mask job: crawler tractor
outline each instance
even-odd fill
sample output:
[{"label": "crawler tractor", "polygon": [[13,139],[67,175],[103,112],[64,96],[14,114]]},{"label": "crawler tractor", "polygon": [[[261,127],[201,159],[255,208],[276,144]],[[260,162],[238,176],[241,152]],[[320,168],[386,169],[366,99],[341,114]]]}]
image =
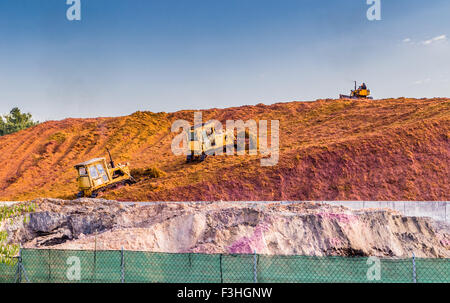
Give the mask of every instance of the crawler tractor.
[{"label": "crawler tractor", "polygon": [[364,83],[358,88],[357,87],[357,83],[355,80],[355,89],[353,90],[351,90],[351,94],[349,95],[340,95],[340,99],[373,99],[370,95],[371,92],[370,91]]},{"label": "crawler tractor", "polygon": [[234,148],[235,146],[235,137],[233,132],[223,131],[216,131],[214,123],[204,123],[200,126],[196,127],[191,127],[187,134],[187,139],[189,152],[186,159],[187,163],[194,161],[204,161],[207,155],[213,155],[217,151],[221,149],[225,152],[227,146]]},{"label": "crawler tractor", "polygon": [[83,197],[89,197],[96,198],[99,192],[116,187],[119,185],[127,185],[135,183],[135,179],[131,176],[128,164],[123,165],[119,163],[116,167],[114,163],[108,149],[108,153],[110,158],[109,164],[105,158],[95,158],[85,162],[74,165],[78,173],[78,177],[77,180],[80,191],[77,195],[78,198]]}]

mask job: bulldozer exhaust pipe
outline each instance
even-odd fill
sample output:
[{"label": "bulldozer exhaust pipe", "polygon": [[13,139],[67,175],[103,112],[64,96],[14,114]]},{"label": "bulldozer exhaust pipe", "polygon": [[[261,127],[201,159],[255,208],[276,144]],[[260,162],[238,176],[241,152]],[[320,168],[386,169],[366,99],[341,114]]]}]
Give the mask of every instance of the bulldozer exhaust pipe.
[{"label": "bulldozer exhaust pipe", "polygon": [[110,149],[106,148],[107,151],[110,159],[111,168],[115,168],[115,165],[109,150]]}]

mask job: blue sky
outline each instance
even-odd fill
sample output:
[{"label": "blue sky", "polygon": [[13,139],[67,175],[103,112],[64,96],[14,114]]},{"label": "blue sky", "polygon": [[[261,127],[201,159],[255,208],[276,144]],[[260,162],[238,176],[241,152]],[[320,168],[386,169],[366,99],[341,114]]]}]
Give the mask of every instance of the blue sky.
[{"label": "blue sky", "polygon": [[366,81],[376,98],[393,97],[419,97],[450,96],[450,0],[382,0],[382,20],[369,22],[366,17],[368,6],[365,0],[210,0],[82,0],[82,20],[69,22],[66,18],[66,0],[0,0],[0,113],[6,113],[14,106],[18,106],[42,121],[70,117],[89,117],[126,115],[138,110],[149,110],[154,112],[236,106],[248,104],[284,102],[295,100],[314,100],[320,98],[335,98],[341,93],[347,93],[353,85],[353,80]]}]

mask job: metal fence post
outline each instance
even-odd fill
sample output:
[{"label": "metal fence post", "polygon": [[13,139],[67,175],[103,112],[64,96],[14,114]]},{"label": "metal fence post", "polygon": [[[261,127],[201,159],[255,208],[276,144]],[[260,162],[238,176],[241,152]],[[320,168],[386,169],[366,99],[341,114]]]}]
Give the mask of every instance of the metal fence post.
[{"label": "metal fence post", "polygon": [[413,252],[412,256],[413,272],[413,283],[417,283],[416,274],[416,268],[415,255]]},{"label": "metal fence post", "polygon": [[16,283],[21,283],[22,278],[21,267],[22,259],[21,254],[22,256],[21,249],[20,247],[19,252],[17,267],[16,278]]},{"label": "metal fence post", "polygon": [[256,250],[254,250],[254,283],[257,283],[257,259]]},{"label": "metal fence post", "polygon": [[223,283],[223,275],[222,260],[222,254],[220,254],[220,260],[219,258],[220,266],[220,275],[221,283]]},{"label": "metal fence post", "polygon": [[22,281],[22,272],[27,282],[29,282],[27,275],[22,263],[22,249],[20,246],[19,251],[18,262],[17,266],[16,279],[16,283],[21,283]]},{"label": "metal fence post", "polygon": [[51,251],[49,248],[48,253],[48,283],[50,283],[51,279],[51,264],[50,259],[51,261],[50,255],[51,257],[50,251]]},{"label": "metal fence post", "polygon": [[122,246],[121,253],[121,283],[124,283],[124,250]]}]

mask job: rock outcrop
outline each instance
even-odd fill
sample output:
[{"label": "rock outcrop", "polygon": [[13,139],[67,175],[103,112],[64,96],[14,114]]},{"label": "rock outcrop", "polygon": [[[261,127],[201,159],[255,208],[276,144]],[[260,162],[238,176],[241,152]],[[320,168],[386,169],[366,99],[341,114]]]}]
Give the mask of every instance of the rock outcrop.
[{"label": "rock outcrop", "polygon": [[157,203],[129,204],[98,199],[87,199],[71,201],[49,199],[36,201],[38,210],[31,215],[28,224],[7,224],[10,240],[21,242],[24,247],[33,248],[82,249],[115,250],[121,249],[163,252],[234,253],[252,253],[256,251],[261,254],[371,256],[396,257],[410,257],[413,251],[417,257],[450,257],[450,226],[443,222],[435,222],[429,218],[405,217],[391,210],[385,209],[372,209],[355,211],[345,208],[316,203],[268,204],[230,203]]}]

